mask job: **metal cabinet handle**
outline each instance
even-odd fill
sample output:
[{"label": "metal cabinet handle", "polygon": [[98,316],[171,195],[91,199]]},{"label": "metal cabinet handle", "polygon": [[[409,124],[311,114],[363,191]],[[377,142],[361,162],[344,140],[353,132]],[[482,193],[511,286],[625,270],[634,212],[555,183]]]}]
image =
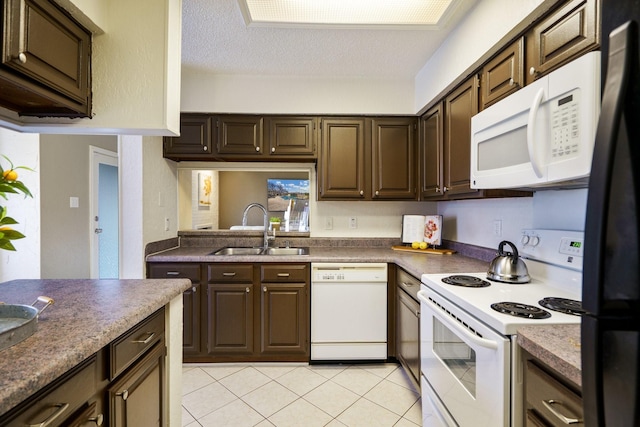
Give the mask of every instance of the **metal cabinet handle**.
[{"label": "metal cabinet handle", "polygon": [[94,417],[87,419],[87,422],[93,422],[98,426],[102,426],[104,419],[104,418],[103,414],[99,414],[95,417]]},{"label": "metal cabinet handle", "polygon": [[401,282],[402,285],[406,287],[413,287],[414,285],[414,283]]},{"label": "metal cabinet handle", "polygon": [[207,146],[203,146],[203,151],[208,151],[208,147]]},{"label": "metal cabinet handle", "polygon": [[194,285],[191,290],[192,290],[192,293],[196,293],[197,289]]},{"label": "metal cabinet handle", "polygon": [[362,190],[361,189],[359,193],[362,197],[364,195],[364,191]]},{"label": "metal cabinet handle", "polygon": [[223,272],[222,275],[226,277],[232,277],[236,275],[236,273],[234,272]]},{"label": "metal cabinet handle", "polygon": [[176,276],[180,275],[180,272],[176,271],[169,271],[165,274],[168,276]]},{"label": "metal cabinet handle", "polygon": [[145,333],[149,335],[145,339],[139,338],[130,342],[134,343],[138,343],[147,344],[152,340],[155,335],[155,332],[147,332]]},{"label": "metal cabinet handle", "polygon": [[250,288],[248,287],[246,287],[246,293],[249,293],[250,292]]},{"label": "metal cabinet handle", "polygon": [[421,311],[417,310],[415,312],[416,317],[420,318],[418,317],[420,317],[420,312]]},{"label": "metal cabinet handle", "polygon": [[436,193],[440,193],[441,191],[440,187],[435,187],[435,191]]},{"label": "metal cabinet handle", "polygon": [[260,151],[260,147],[256,147],[255,149],[257,153],[258,152]]},{"label": "metal cabinet handle", "polygon": [[37,424],[31,424],[27,427],[47,427],[65,412],[69,408],[69,403],[59,403],[52,406],[59,408],[54,412],[42,422]]},{"label": "metal cabinet handle", "polygon": [[18,56],[18,60],[23,64],[25,64],[27,61],[27,57],[25,53],[21,52]]},{"label": "metal cabinet handle", "polygon": [[443,186],[443,192],[446,192],[450,190],[450,188],[445,186],[444,188]]},{"label": "metal cabinet handle", "polygon": [[513,78],[510,78],[509,85],[511,86],[515,85],[513,84],[515,83]]},{"label": "metal cabinet handle", "polygon": [[[582,423],[582,420],[575,416],[562,402],[552,399],[547,400],[542,400],[543,405],[555,416],[561,421],[565,424],[569,425],[574,424]],[[552,405],[563,406],[572,418],[570,418],[564,415],[557,411],[557,409]]]},{"label": "metal cabinet handle", "polygon": [[539,73],[537,71],[534,66],[530,67],[529,72],[529,74],[532,76],[534,76]]},{"label": "metal cabinet handle", "polygon": [[117,393],[116,392],[116,396],[122,397],[122,398],[125,402],[128,398],[129,394],[128,390],[124,390],[124,391]]},{"label": "metal cabinet handle", "polygon": [[277,273],[277,276],[280,277],[290,277],[290,273]]},{"label": "metal cabinet handle", "polygon": [[263,288],[263,292],[267,292],[267,288],[265,285]]},{"label": "metal cabinet handle", "polygon": [[275,147],[272,147],[271,152],[274,153],[275,153],[276,149]]},{"label": "metal cabinet handle", "polygon": [[379,191],[377,189],[375,192],[376,197],[377,196],[379,195]]}]

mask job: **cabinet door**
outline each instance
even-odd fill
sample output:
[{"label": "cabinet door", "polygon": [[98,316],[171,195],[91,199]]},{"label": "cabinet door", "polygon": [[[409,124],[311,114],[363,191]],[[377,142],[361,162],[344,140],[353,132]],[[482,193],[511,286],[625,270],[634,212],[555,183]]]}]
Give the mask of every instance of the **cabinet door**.
[{"label": "cabinet door", "polygon": [[572,0],[562,6],[534,27],[527,35],[527,55],[526,62],[528,70],[527,75],[527,84],[585,52],[597,48],[599,40],[599,15],[598,0]]},{"label": "cabinet door", "polygon": [[228,116],[219,116],[217,120],[218,135],[217,146],[218,153],[222,155],[232,155],[249,156],[262,155],[263,149],[263,118],[260,116],[230,115]]},{"label": "cabinet door", "polygon": [[109,387],[108,392],[109,410],[110,416],[109,425],[116,427],[159,426],[164,425],[163,414],[164,365],[165,353],[164,341],[161,341],[146,355],[138,362],[131,367],[128,371]]},{"label": "cabinet door", "polygon": [[419,156],[421,191],[421,199],[426,200],[436,198],[442,198],[443,194],[443,148],[444,140],[443,117],[443,103],[438,103],[423,115],[421,119],[420,152]]},{"label": "cabinet door", "polygon": [[397,295],[397,357],[413,376],[414,381],[418,384],[420,377],[420,355],[419,348],[420,344],[419,331],[419,313],[420,305],[405,293],[405,292],[398,288]]},{"label": "cabinet door", "polygon": [[213,159],[212,120],[211,116],[198,114],[198,115],[185,114],[181,116],[180,123],[180,137],[165,137],[163,141],[164,157],[168,158],[185,159]]},{"label": "cabinet door", "polygon": [[265,125],[266,131],[266,138],[269,148],[269,153],[271,157],[316,158],[316,127],[317,119],[313,117],[267,117]]},{"label": "cabinet door", "polygon": [[524,73],[523,69],[524,55],[524,38],[522,37],[503,50],[495,57],[488,62],[482,69],[481,88],[481,110],[501,99],[516,91],[520,88],[524,86]]},{"label": "cabinet door", "polygon": [[253,285],[249,283],[217,283],[208,285],[207,293],[208,333],[208,354],[213,355],[252,355],[254,351],[253,312]]},{"label": "cabinet door", "polygon": [[445,115],[444,174],[445,192],[447,196],[452,195],[478,192],[470,188],[470,163],[471,117],[478,112],[478,76],[473,76],[445,98]]},{"label": "cabinet door", "polygon": [[332,118],[323,118],[321,126],[321,148],[318,163],[318,199],[365,199],[365,118],[344,119]]},{"label": "cabinet door", "polygon": [[263,283],[261,294],[261,346],[260,351],[262,355],[271,353],[282,354],[291,354],[308,355],[308,295],[306,283]]},{"label": "cabinet door", "polygon": [[[89,117],[91,109],[91,75],[90,68],[91,46],[91,34],[50,1],[36,0],[5,0],[4,7],[5,27],[2,48],[2,62],[3,66],[41,85],[68,100],[50,98],[48,105],[61,111],[68,108],[80,114],[60,114]],[[18,106],[22,114],[33,115],[46,112],[46,105],[37,105],[45,101],[32,99]],[[31,87],[23,91],[23,98],[30,98]],[[45,92],[41,92],[44,97],[51,96]],[[16,98],[15,103],[22,102]]]},{"label": "cabinet door", "polygon": [[415,170],[416,122],[415,118],[377,118],[372,120],[372,153],[371,157],[372,189],[371,198],[376,200],[395,199],[416,199],[415,179]]},{"label": "cabinet door", "polygon": [[201,304],[200,299],[201,289],[200,284],[201,272],[201,268],[200,264],[177,263],[159,263],[150,265],[148,274],[149,278],[187,278],[191,280],[193,287],[183,293],[183,355],[187,356],[192,355],[199,355],[201,351],[200,337],[201,333],[200,308]]}]

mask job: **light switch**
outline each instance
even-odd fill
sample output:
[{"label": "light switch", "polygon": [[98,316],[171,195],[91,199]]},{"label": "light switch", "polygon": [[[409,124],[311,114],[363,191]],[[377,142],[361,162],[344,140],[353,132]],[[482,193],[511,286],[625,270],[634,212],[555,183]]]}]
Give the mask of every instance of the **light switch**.
[{"label": "light switch", "polygon": [[79,208],[79,198],[77,197],[71,196],[70,199],[69,204],[70,202],[70,208]]}]

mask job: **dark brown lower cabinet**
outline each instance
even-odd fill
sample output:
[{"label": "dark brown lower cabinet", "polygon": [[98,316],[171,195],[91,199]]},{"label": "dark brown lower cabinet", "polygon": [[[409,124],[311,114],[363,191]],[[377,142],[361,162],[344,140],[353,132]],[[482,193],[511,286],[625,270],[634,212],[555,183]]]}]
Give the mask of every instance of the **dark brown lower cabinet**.
[{"label": "dark brown lower cabinet", "polygon": [[155,347],[120,378],[109,387],[108,394],[110,421],[110,427],[126,427],[159,426],[164,425],[163,414],[163,395],[165,348],[164,342],[159,342]]},{"label": "dark brown lower cabinet", "polygon": [[310,271],[308,263],[286,264],[261,264],[223,263],[207,265],[208,281],[206,291],[206,307],[202,309],[206,314],[206,343],[207,353],[196,360],[206,362],[241,361],[309,361],[309,291]]},{"label": "dark brown lower cabinet", "polygon": [[250,356],[254,353],[253,322],[253,283],[222,283],[220,284],[209,284],[207,290],[208,336],[208,355],[241,355]]},{"label": "dark brown lower cabinet", "polygon": [[420,289],[420,281],[397,266],[396,275],[397,292],[396,305],[396,357],[407,371],[411,380],[419,387],[420,381],[420,305],[417,299],[417,293]]}]

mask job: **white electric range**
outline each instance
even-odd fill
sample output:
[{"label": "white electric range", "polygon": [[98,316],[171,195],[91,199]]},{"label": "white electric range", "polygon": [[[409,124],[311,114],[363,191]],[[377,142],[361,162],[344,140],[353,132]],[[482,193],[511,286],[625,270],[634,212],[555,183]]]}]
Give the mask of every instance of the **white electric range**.
[{"label": "white electric range", "polygon": [[[512,284],[490,281],[485,272],[477,272],[450,274],[423,274],[419,296],[421,303],[421,378],[423,398],[423,425],[444,426],[507,426],[518,427],[523,425],[522,394],[522,371],[519,348],[516,343],[517,329],[522,326],[545,324],[580,324],[581,305],[583,232],[550,230],[524,230],[516,246],[525,262],[532,280],[525,284]],[[558,298],[567,305],[567,312],[555,311],[556,300],[548,307],[544,298]],[[497,303],[508,303],[505,308],[491,308]],[[466,286],[446,283],[459,280]]]}]

